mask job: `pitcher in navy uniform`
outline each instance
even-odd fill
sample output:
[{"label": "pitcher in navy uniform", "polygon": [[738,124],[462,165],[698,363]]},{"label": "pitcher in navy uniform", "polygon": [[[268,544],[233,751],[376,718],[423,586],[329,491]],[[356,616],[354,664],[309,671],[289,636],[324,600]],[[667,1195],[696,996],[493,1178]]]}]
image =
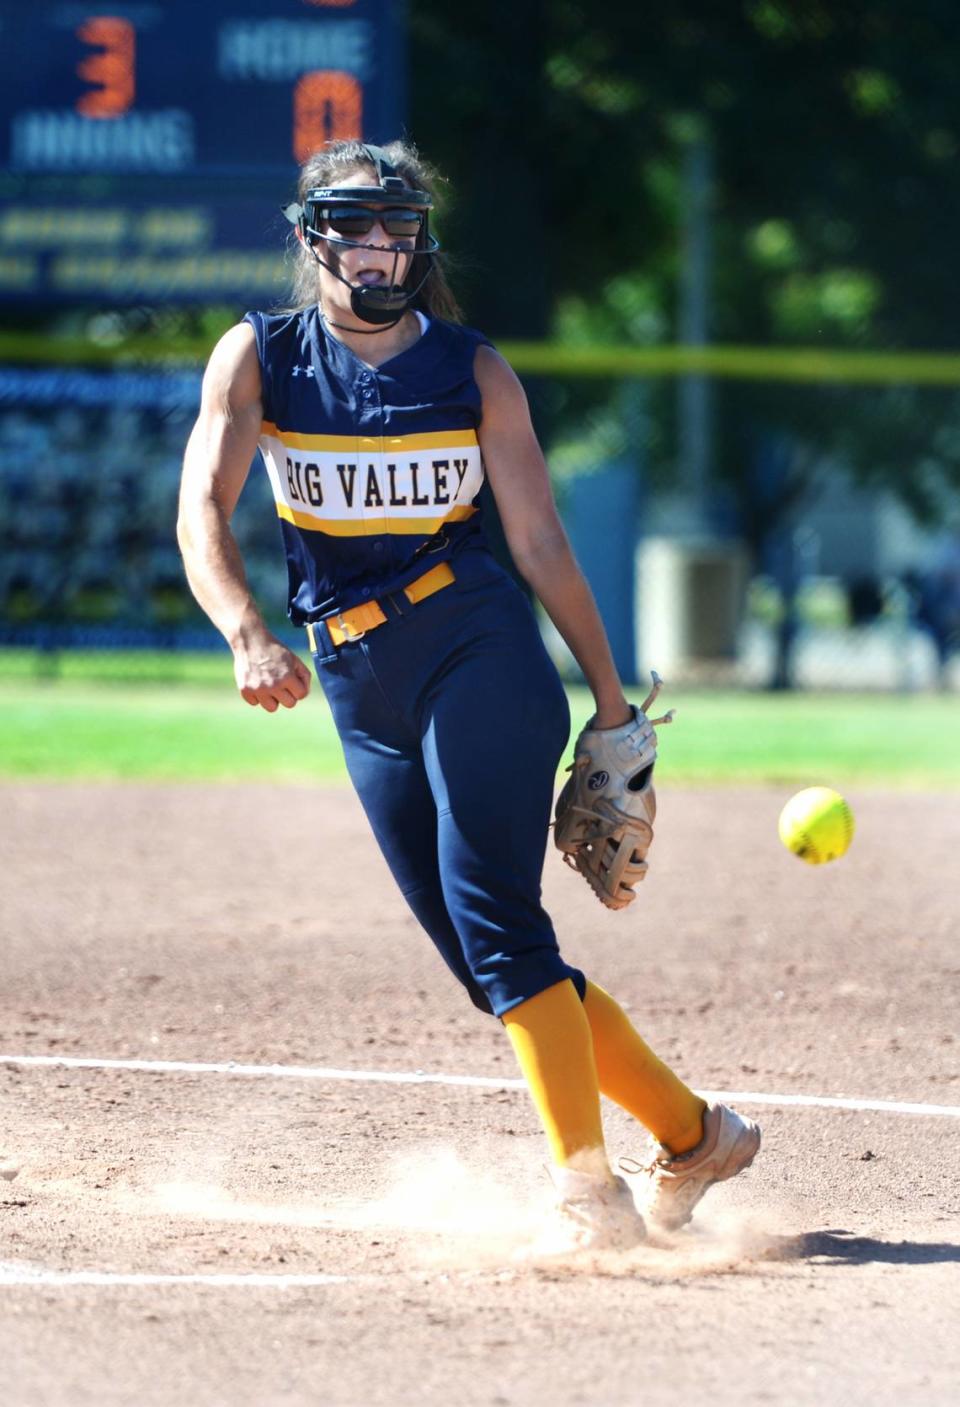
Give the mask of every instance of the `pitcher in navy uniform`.
[{"label": "pitcher in navy uniform", "polygon": [[754,1126],[719,1104],[708,1106],[651,1052],[613,998],[564,961],[539,891],[554,784],[569,731],[568,703],[528,602],[488,551],[477,501],[484,474],[490,481],[514,562],[566,640],[595,697],[595,727],[616,728],[631,717],[594,601],[567,544],[519,381],[484,336],[461,325],[428,222],[432,203],[428,172],[411,146],[339,142],[313,155],[301,173],[298,202],[287,209],[298,239],[297,311],[247,314],[216,346],[205,374],[201,412],[186,451],[178,533],[191,589],[233,649],[237,687],[247,703],[270,710],[297,705],[310,691],[310,671],[267,629],[249,590],[229,522],[258,444],[272,486],[289,568],[289,618],[305,628],[317,677],[335,720],[349,772],[381,849],[406,901],[476,1005],[502,1019],[551,1144],[561,1248],[635,1243],[645,1230],[629,1188],[609,1167],[601,1125],[600,1090],[632,1112],[661,1144],[641,1198],[646,1217],[666,1229],[683,1224],[706,1188],[747,1166],[760,1138]]}]

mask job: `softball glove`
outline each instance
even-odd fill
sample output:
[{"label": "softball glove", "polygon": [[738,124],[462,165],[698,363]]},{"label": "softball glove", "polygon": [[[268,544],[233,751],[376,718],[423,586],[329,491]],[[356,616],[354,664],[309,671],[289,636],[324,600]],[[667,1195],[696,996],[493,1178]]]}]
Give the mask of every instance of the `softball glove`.
[{"label": "softball glove", "polygon": [[652,721],[646,716],[663,683],[653,670],[653,688],[641,707],[632,706],[633,718],[618,728],[598,730],[588,724],[576,740],[570,775],[555,805],[554,843],[563,853],[564,862],[584,876],[599,899],[610,909],[623,909],[635,899],[634,886],[646,876],[646,856],[652,840],[656,806],[652,777],[656,755],[656,727],[673,721],[674,710]]}]

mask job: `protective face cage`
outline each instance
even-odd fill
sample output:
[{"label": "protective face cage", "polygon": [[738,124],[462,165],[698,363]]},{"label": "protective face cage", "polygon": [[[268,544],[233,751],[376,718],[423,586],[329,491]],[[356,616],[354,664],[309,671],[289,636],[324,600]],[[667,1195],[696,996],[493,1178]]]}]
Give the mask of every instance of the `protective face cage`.
[{"label": "protective face cage", "polygon": [[[396,324],[412,305],[432,271],[432,258],[440,248],[439,241],[428,231],[429,212],[433,206],[432,198],[427,192],[408,187],[382,149],[371,144],[360,148],[377,173],[377,186],[337,187],[320,187],[307,190],[303,205],[294,203],[284,207],[283,213],[298,230],[305,245],[317,261],[351,290],[351,309],[358,318],[383,330]],[[372,207],[379,211],[403,208],[415,209],[421,217],[415,239],[411,265],[402,284],[396,281],[401,258],[410,253],[410,248],[393,248],[393,261],[388,283],[382,286],[354,285],[341,275],[337,267],[318,253],[317,246],[321,241],[334,247],[363,248],[384,248],[330,232],[323,232],[321,227],[330,217],[328,213],[349,206]]]}]

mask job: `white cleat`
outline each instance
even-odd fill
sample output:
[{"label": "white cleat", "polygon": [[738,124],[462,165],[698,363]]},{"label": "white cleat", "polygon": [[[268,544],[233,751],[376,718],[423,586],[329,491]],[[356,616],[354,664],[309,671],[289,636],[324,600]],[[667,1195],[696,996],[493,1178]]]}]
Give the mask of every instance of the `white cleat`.
[{"label": "white cleat", "polygon": [[12,1181],[18,1176],[20,1169],[18,1164],[0,1154],[0,1179],[7,1181]]},{"label": "white cleat", "polygon": [[585,1251],[628,1250],[643,1242],[646,1236],[644,1223],[636,1208],[629,1186],[623,1178],[597,1175],[566,1168],[555,1168],[551,1171],[557,1195],[552,1217],[532,1248],[532,1256],[562,1256]]},{"label": "white cleat", "polygon": [[713,1184],[731,1179],[750,1166],[760,1146],[762,1133],[757,1125],[721,1103],[709,1104],[703,1118],[703,1137],[697,1147],[676,1157],[662,1146],[653,1162],[645,1167],[626,1158],[620,1161],[620,1168],[629,1174],[640,1173],[648,1178],[646,1189],[637,1191],[637,1202],[650,1226],[657,1231],[674,1232],[690,1222],[694,1208]]}]

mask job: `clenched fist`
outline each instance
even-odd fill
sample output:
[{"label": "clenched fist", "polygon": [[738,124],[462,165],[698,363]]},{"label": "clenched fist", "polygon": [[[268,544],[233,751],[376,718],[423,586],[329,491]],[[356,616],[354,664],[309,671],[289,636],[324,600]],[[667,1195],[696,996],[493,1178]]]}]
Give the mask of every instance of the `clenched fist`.
[{"label": "clenched fist", "polygon": [[311,681],[310,672],[297,655],[275,637],[267,633],[255,641],[238,646],[234,649],[234,672],[238,688],[244,700],[252,706],[260,706],[272,713],[280,706],[292,708],[309,693]]}]

